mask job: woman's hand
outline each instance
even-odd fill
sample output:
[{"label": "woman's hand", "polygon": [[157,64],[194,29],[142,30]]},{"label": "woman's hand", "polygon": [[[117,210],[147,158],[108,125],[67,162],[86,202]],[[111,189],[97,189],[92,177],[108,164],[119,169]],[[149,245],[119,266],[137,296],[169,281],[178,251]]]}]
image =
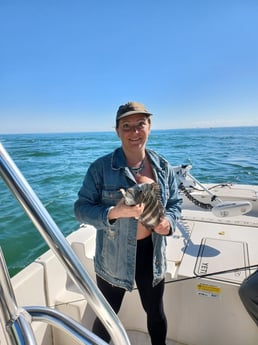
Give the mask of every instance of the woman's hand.
[{"label": "woman's hand", "polygon": [[108,216],[109,220],[113,219],[122,218],[130,218],[130,217],[138,219],[142,213],[144,209],[144,204],[140,204],[133,206],[129,206],[124,203],[124,198],[122,198],[118,203],[118,204],[111,209]]},{"label": "woman's hand", "polygon": [[170,233],[170,229],[171,227],[169,222],[167,218],[162,218],[160,222],[154,229],[155,232],[161,235],[169,235]]}]

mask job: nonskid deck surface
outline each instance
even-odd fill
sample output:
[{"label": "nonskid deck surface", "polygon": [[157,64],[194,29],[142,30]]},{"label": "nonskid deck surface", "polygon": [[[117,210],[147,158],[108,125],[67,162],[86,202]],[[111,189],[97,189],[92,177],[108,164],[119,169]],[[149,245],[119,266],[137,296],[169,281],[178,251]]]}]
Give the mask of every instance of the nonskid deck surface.
[{"label": "nonskid deck surface", "polygon": [[[131,343],[131,345],[151,345],[151,343],[150,338],[148,334],[140,331],[127,331],[128,336]],[[172,340],[167,340],[166,344],[169,345],[183,345],[179,343],[171,341]],[[111,342],[111,345],[113,345],[113,342]]]}]

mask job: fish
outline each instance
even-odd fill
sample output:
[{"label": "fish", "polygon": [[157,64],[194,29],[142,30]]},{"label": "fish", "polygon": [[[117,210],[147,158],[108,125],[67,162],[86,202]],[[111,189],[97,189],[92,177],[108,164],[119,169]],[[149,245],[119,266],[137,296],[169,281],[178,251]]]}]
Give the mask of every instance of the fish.
[{"label": "fish", "polygon": [[120,190],[123,196],[126,205],[133,206],[142,203],[145,205],[142,213],[138,220],[144,225],[147,229],[152,230],[159,224],[162,217],[164,217],[165,211],[161,201],[160,186],[156,182],[152,183],[147,183],[137,184],[132,187],[130,187],[126,190],[121,188]]}]

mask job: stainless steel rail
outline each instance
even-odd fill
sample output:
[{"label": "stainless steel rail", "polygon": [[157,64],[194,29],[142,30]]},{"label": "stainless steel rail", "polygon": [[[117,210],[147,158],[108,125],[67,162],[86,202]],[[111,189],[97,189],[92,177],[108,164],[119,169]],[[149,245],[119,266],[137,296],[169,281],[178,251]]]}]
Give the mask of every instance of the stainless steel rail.
[{"label": "stainless steel rail", "polygon": [[37,345],[33,330],[30,323],[34,321],[44,322],[59,329],[81,343],[87,345],[106,345],[108,344],[74,320],[54,309],[40,306],[38,307],[30,307],[18,308],[17,304],[4,258],[1,247],[0,248],[0,319],[5,326],[4,329],[5,343],[8,345]]},{"label": "stainless steel rail", "polygon": [[35,321],[44,322],[48,324],[52,325],[61,330],[72,337],[76,340],[88,345],[106,345],[108,344],[95,335],[80,324],[74,320],[54,309],[49,308],[45,307],[25,307],[25,310],[32,316],[32,320]]},{"label": "stainless steel rail", "polygon": [[24,310],[18,308],[17,304],[10,280],[9,275],[1,248],[0,249],[0,320],[4,321],[5,329],[5,340],[8,345],[14,344],[21,345],[25,344],[28,345],[36,345],[36,342],[33,331],[31,327],[30,318],[29,314]]},{"label": "stainless steel rail", "polygon": [[69,244],[41,202],[25,179],[5,149],[0,142],[0,174],[7,185],[19,202],[46,242],[64,266],[70,276],[83,292],[85,297],[97,315],[103,323],[110,335],[115,345],[130,345],[129,339],[119,319],[97,287],[95,283],[88,274]]}]

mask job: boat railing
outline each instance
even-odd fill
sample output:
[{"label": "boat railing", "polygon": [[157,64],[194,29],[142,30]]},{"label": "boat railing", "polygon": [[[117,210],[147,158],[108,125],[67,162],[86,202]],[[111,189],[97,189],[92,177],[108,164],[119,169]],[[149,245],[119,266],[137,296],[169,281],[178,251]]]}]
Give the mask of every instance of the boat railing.
[{"label": "boat railing", "polygon": [[[13,161],[1,143],[0,144],[0,175],[4,181],[21,205],[50,248],[65,268],[70,277],[81,290],[90,305],[109,333],[113,341],[114,345],[130,345],[130,341],[124,328],[118,317],[108,303],[72,249],[70,245],[41,202]],[[7,315],[5,311],[7,307],[8,298],[3,303],[1,315],[8,324],[8,318],[17,312],[18,308],[15,303],[12,307],[14,309]],[[14,325],[20,327],[25,323],[24,329],[28,327],[24,320],[23,313],[20,313],[19,317]],[[24,344],[34,344],[32,335],[30,340]],[[61,313],[56,313],[55,317],[61,319]],[[11,292],[11,285],[7,283],[8,291]],[[47,316],[48,321],[53,320],[53,316]],[[43,314],[41,309],[41,316],[37,315],[38,318],[43,318]],[[63,329],[67,331],[68,324]],[[64,320],[59,322],[65,325]],[[27,334],[31,334],[30,329]],[[27,310],[33,312],[30,308]],[[11,340],[9,336],[9,345]],[[12,320],[10,317],[9,322]]]},{"label": "boat railing", "polygon": [[18,307],[6,264],[1,247],[0,248],[0,320],[3,326],[5,324],[4,331],[5,341],[7,345],[37,345],[37,344],[31,322],[35,321],[44,322],[57,328],[66,333],[76,340],[83,344],[92,345],[104,345],[108,344],[95,335],[73,319],[54,309],[40,306],[36,307],[29,306],[27,307]]}]

